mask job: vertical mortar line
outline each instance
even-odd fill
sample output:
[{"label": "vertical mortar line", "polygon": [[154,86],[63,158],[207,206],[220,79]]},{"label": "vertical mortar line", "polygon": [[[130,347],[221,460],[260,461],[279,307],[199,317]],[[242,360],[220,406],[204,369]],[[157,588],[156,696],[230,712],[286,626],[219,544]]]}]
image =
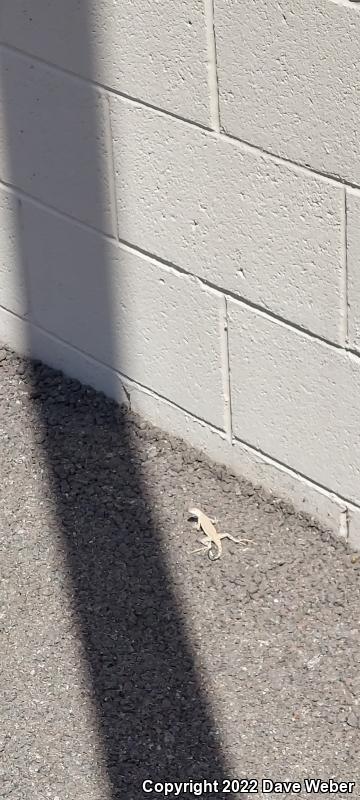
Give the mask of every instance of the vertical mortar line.
[{"label": "vertical mortar line", "polygon": [[34,322],[33,318],[32,297],[30,275],[30,271],[28,261],[28,256],[26,248],[25,228],[24,211],[24,206],[22,198],[16,195],[16,201],[18,205],[18,224],[23,251],[21,255],[21,258],[23,266],[23,272],[25,277],[26,297],[26,306],[24,314],[21,314],[21,318],[29,322],[31,326]]},{"label": "vertical mortar line", "polygon": [[341,512],[340,521],[340,528],[339,533],[340,537],[343,537],[348,543],[349,537],[349,512],[347,508]]},{"label": "vertical mortar line", "polygon": [[111,212],[113,227],[113,232],[119,242],[119,226],[117,201],[116,186],[115,163],[114,148],[112,131],[110,98],[107,92],[103,91],[102,93],[107,107],[106,131],[109,155],[110,168],[109,181]]},{"label": "vertical mortar line", "polygon": [[216,133],[220,132],[219,88],[217,62],[215,23],[215,13],[214,4],[215,0],[205,0],[205,21],[207,42],[208,72],[208,86],[210,102],[210,111],[211,127]]},{"label": "vertical mortar line", "polygon": [[226,435],[231,446],[233,443],[232,416],[231,393],[230,360],[229,336],[228,301],[226,296],[222,295],[223,303],[223,312],[221,322],[221,343],[222,365],[223,388],[224,404],[224,423]]},{"label": "vertical mortar line", "polygon": [[349,338],[348,302],[348,267],[347,244],[347,194],[346,187],[344,184],[343,189],[343,197],[341,221],[342,221],[342,252],[341,275],[341,288],[340,292],[341,298],[341,343],[343,347],[347,347]]}]

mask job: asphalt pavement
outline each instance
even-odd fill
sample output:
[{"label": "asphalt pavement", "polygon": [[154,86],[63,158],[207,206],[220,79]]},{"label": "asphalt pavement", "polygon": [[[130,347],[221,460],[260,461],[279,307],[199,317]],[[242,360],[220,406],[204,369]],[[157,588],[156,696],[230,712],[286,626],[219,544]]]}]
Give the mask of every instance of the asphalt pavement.
[{"label": "asphalt pavement", "polygon": [[[3,800],[110,800],[165,797],[164,783],[169,797],[234,797],[241,787],[243,797],[275,797],[274,784],[261,781],[300,781],[302,798],[306,796],[305,778],[353,782],[352,796],[360,799],[360,561],[355,562],[344,544],[281,501],[233,475],[178,440],[169,437],[100,394],[40,364],[23,360],[3,349],[0,353],[0,558],[1,587],[0,796]],[[224,541],[223,558],[212,563],[204,552],[192,553],[199,545],[187,512],[192,505],[219,519],[219,529],[252,541],[247,545]],[[298,797],[296,786],[285,796]]]}]

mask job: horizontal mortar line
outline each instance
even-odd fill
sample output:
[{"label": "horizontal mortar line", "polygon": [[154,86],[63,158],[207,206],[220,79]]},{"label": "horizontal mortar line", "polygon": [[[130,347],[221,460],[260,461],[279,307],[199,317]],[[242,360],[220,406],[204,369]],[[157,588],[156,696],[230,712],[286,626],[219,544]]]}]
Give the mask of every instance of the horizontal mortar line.
[{"label": "horizontal mortar line", "polygon": [[30,60],[43,65],[52,70],[58,73],[62,73],[71,78],[76,82],[101,90],[134,104],[141,106],[159,113],[177,121],[185,123],[203,131],[210,132],[212,131],[210,120],[208,125],[195,121],[176,113],[158,106],[140,98],[130,95],[104,83],[99,82],[95,79],[82,76],[66,68],[50,62],[38,56],[22,50],[14,46],[6,44],[0,44],[0,48],[6,51],[15,53],[21,58],[25,60]]},{"label": "horizontal mortar line", "polygon": [[160,393],[155,391],[150,387],[137,381],[129,376],[125,373],[121,372],[109,364],[100,360],[85,350],[83,350],[72,343],[53,333],[39,324],[28,319],[26,320],[13,312],[8,312],[34,329],[38,330],[48,338],[63,345],[73,351],[83,356],[88,360],[111,372],[123,382],[130,384],[135,388],[150,395],[156,399],[159,399],[180,411],[187,414],[203,425],[211,427],[212,431],[218,433],[226,443],[226,433],[223,429],[219,428],[205,419],[196,415],[174,401],[170,400]]},{"label": "horizontal mortar line", "polygon": [[329,184],[338,187],[345,187],[353,189],[360,189],[360,184],[353,183],[333,173],[329,173],[291,159],[279,155],[267,149],[231,134],[222,129],[218,135],[219,137],[243,148],[245,148],[253,152],[267,157],[277,164],[293,168],[310,178],[321,178]]},{"label": "horizontal mortar line", "polygon": [[118,238],[76,218],[47,204],[30,194],[0,179],[0,185],[15,195],[32,203],[38,207],[87,231],[99,235],[114,246],[118,247],[126,252],[137,255],[150,262],[162,266],[196,281],[206,288],[218,294],[224,295],[245,307],[258,313],[267,319],[285,327],[292,331],[314,340],[331,349],[349,354],[356,359],[360,359],[360,354],[356,349],[333,342],[270,310],[248,299],[237,294],[231,290],[197,275],[183,267],[154,254],[120,237]]},{"label": "horizontal mortar line", "polygon": [[176,264],[141,248],[120,237],[118,243],[121,247],[129,252],[135,253],[154,263],[156,263],[184,276],[194,279],[206,288],[209,289],[217,294],[222,295],[253,311],[258,313],[267,319],[287,328],[292,331],[303,335],[324,345],[332,350],[341,351],[345,353],[351,352],[354,355],[360,358],[360,354],[355,351],[350,351],[350,348],[344,346],[331,341],[307,329],[296,323],[269,310],[264,308],[253,301],[239,295],[225,287],[214,283],[207,279],[199,276]]},{"label": "horizontal mortar line", "polygon": [[345,496],[339,494],[326,486],[307,476],[303,473],[292,468],[283,462],[270,455],[261,449],[234,435],[234,440],[252,452],[257,454],[267,462],[279,469],[290,476],[295,478],[300,482],[309,487],[318,490],[330,499],[346,504],[349,508],[353,508],[355,510],[360,510],[360,503],[359,505],[354,501],[349,499]]},{"label": "horizontal mortar line", "polygon": [[[155,399],[159,399],[171,407],[184,413],[197,422],[220,436],[224,443],[228,444],[225,431],[221,429],[158,393],[115,369],[111,366],[97,359],[92,355],[68,342],[39,325],[1,306],[6,313],[14,317],[23,324],[41,332],[50,339],[61,344],[110,372],[122,381],[132,385],[140,391],[148,394]],[[304,474],[293,469],[287,465],[238,437],[234,435],[234,440],[251,452],[262,458],[264,462],[274,466],[300,482],[304,482],[308,486],[317,490],[332,500],[344,503],[351,509],[360,510],[360,505],[344,496],[340,495],[323,485],[309,478]]]},{"label": "horizontal mortar line", "polygon": [[[116,375],[120,375],[111,365],[94,357],[93,355],[75,345],[71,342],[56,334],[50,331],[37,322],[36,322],[27,314],[21,315],[6,307],[0,304],[0,308],[8,314],[16,319],[22,324],[33,329],[41,332],[48,338],[63,345],[70,350],[81,355],[92,362],[111,372]],[[27,343],[31,345],[31,341]]]},{"label": "horizontal mortar line", "polygon": [[114,246],[118,247],[126,252],[137,255],[152,263],[156,264],[195,280],[208,289],[231,299],[243,306],[257,312],[268,319],[306,337],[313,339],[326,346],[337,351],[351,354],[355,359],[360,358],[360,354],[354,348],[333,342],[270,310],[248,299],[237,294],[229,289],[197,275],[183,267],[154,254],[120,237],[118,238],[76,218],[47,204],[30,194],[7,182],[0,180],[0,185],[18,197],[23,198],[40,208],[89,232],[99,235]]},{"label": "horizontal mortar line", "polygon": [[65,211],[60,210],[54,206],[43,201],[30,193],[7,181],[0,177],[0,186],[10,193],[15,195],[20,199],[24,199],[44,211],[51,213],[55,216],[70,222],[75,225],[85,230],[99,235],[115,244],[118,243],[118,239],[117,235],[108,233],[101,229],[94,226],[90,223],[81,220]]},{"label": "horizontal mortar line", "polygon": [[160,400],[169,406],[186,415],[203,426],[208,428],[213,432],[220,436],[223,441],[230,446],[230,445],[227,439],[225,430],[218,427],[212,423],[185,408],[174,401],[170,400],[160,393],[148,387],[121,373],[117,373],[126,384],[130,384],[136,389],[147,394],[156,400]]},{"label": "horizontal mortar line", "polygon": [[356,184],[334,174],[325,172],[299,162],[287,158],[229,133],[223,129],[218,132],[211,129],[211,122],[207,125],[196,121],[159,107],[139,98],[134,97],[105,84],[100,83],[92,79],[80,76],[73,72],[32,54],[21,50],[11,45],[1,44],[0,49],[15,53],[20,57],[44,65],[58,73],[62,73],[83,84],[106,92],[122,99],[136,106],[146,108],[175,121],[208,134],[214,138],[226,141],[246,151],[251,151],[254,155],[265,156],[275,163],[300,171],[309,177],[316,177],[321,178],[330,184],[360,190],[360,183]]}]

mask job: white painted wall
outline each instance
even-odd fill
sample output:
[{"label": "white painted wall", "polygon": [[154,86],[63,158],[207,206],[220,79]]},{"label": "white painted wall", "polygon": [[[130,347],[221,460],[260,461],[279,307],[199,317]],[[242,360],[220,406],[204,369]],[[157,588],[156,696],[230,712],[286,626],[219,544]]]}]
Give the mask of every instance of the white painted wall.
[{"label": "white painted wall", "polygon": [[269,0],[265,3],[229,0],[114,0],[60,3],[55,0],[14,0],[1,6],[0,197],[0,337],[13,347],[30,352],[121,399],[130,398],[133,408],[169,432],[176,433],[243,475],[287,498],[360,546],[360,5],[346,0]]}]

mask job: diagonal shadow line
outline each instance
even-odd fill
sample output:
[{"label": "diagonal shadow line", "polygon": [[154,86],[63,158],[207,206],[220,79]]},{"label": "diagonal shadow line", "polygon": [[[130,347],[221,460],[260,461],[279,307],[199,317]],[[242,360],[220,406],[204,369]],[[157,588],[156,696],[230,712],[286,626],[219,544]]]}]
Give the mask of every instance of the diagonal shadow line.
[{"label": "diagonal shadow line", "polygon": [[[44,446],[56,508],[56,515],[71,578],[73,598],[87,663],[84,668],[90,676],[89,690],[95,700],[98,727],[111,788],[111,799],[144,797],[141,780],[223,779],[227,772],[224,756],[214,738],[214,721],[187,635],[182,609],[178,606],[162,552],[160,526],[152,511],[152,498],[141,473],[136,432],[119,406],[90,389],[86,391],[59,373],[52,375],[38,362],[32,361],[33,400],[44,434]],[[46,202],[46,198],[61,210],[86,218],[95,207],[97,228],[107,229],[109,223],[107,189],[103,181],[104,166],[101,145],[104,123],[99,104],[76,102],[69,77],[56,78],[29,60],[8,52],[2,58],[3,112],[7,130],[7,159],[5,180]],[[94,233],[83,247],[75,224],[57,217],[23,198],[14,209],[18,255],[18,284],[23,287],[29,322],[29,353],[57,366],[60,360],[50,341],[40,335],[35,323],[64,338],[64,331],[80,350],[91,340],[98,349],[96,356],[119,369],[126,354],[122,350],[122,338],[112,299],[113,260],[104,239]],[[92,76],[97,55],[91,51],[88,3],[76,3],[76,14],[62,15],[62,36],[78,42],[83,69]],[[56,4],[49,3],[46,10],[49,33],[60,23]],[[91,207],[82,204],[78,188],[82,183],[92,195]],[[41,48],[41,35],[35,31],[34,46]],[[33,45],[29,26],[29,49]],[[115,383],[106,390],[116,392]]]}]

